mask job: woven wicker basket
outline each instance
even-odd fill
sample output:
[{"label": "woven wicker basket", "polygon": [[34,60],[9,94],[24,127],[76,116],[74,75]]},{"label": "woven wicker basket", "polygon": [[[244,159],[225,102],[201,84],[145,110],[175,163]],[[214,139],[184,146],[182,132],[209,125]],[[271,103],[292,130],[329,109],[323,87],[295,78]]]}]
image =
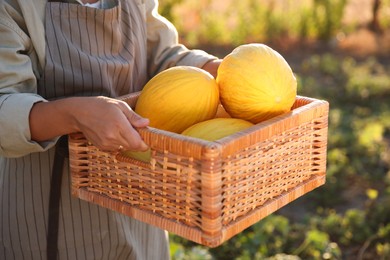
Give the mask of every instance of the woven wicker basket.
[{"label": "woven wicker basket", "polygon": [[[102,152],[88,142],[82,134],[73,134],[69,136],[70,163],[72,178],[72,191],[75,196],[161,228],[185,238],[210,247],[215,247],[275,211],[304,194],[325,183],[328,118],[329,104],[325,101],[298,96],[291,112],[276,117],[245,130],[214,142],[205,141],[153,128],[140,129],[141,136],[151,148],[151,161],[147,163],[112,153]],[[120,98],[134,106],[139,93]]]}]

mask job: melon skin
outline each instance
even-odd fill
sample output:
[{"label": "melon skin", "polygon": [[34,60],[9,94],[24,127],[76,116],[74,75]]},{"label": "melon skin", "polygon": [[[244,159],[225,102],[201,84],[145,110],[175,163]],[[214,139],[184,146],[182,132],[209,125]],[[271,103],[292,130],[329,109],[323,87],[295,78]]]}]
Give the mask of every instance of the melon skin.
[{"label": "melon skin", "polygon": [[209,120],[203,121],[191,126],[182,132],[182,135],[189,136],[209,141],[214,141],[233,134],[248,128],[254,125],[254,124],[245,120],[240,119],[236,118],[214,118]]},{"label": "melon skin", "polygon": [[290,111],[295,101],[297,93],[297,81],[291,68],[285,59],[276,51],[264,44],[255,43],[240,45],[224,58],[219,67],[216,81],[219,86],[220,98],[222,105],[231,116],[235,118],[240,118],[251,122],[255,124],[284,113]]},{"label": "melon skin", "polygon": [[129,150],[121,152],[121,155],[127,157],[140,161],[144,162],[145,163],[149,163],[151,160],[151,150],[150,148],[146,151],[141,151],[143,152],[137,151],[133,151]]},{"label": "melon skin", "polygon": [[193,124],[213,118],[216,114],[219,103],[219,89],[215,79],[211,74],[204,70],[199,68],[188,66],[176,66],[163,71],[152,78],[145,86],[141,92],[135,107],[135,112],[141,116],[149,119],[151,127],[173,132],[180,133]]}]

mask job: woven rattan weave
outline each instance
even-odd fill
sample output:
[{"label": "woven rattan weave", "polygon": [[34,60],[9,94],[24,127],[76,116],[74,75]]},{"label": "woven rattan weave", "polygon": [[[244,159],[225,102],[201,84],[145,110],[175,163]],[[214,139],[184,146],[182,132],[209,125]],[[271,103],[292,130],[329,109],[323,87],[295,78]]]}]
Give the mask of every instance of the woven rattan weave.
[{"label": "woven rattan weave", "polygon": [[[213,142],[205,141],[153,128],[140,129],[141,136],[151,148],[151,161],[147,163],[117,154],[102,152],[85,139],[82,134],[69,135],[70,164],[72,176],[72,191],[75,196],[122,213],[144,222],[154,225],[185,238],[210,247],[218,246],[228,239],[297,198],[325,183],[328,118],[329,102],[306,97],[298,96],[291,111],[256,125],[243,131]],[[139,93],[120,98],[134,106]]]}]

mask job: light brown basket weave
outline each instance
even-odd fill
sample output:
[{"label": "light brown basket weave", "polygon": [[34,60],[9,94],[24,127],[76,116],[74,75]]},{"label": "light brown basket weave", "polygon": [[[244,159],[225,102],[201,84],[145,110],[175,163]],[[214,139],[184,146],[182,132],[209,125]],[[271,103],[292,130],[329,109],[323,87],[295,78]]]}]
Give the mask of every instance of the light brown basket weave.
[{"label": "light brown basket weave", "polygon": [[[151,148],[152,154],[150,163],[146,163],[117,154],[102,152],[88,142],[82,134],[73,134],[69,136],[70,164],[72,176],[72,191],[75,196],[161,228],[185,238],[210,247],[215,247],[275,211],[304,194],[325,183],[328,118],[329,104],[325,101],[298,96],[291,112],[276,117],[245,130],[214,142],[205,141],[153,128],[140,130],[141,135]],[[122,98],[134,107],[139,92]]]}]

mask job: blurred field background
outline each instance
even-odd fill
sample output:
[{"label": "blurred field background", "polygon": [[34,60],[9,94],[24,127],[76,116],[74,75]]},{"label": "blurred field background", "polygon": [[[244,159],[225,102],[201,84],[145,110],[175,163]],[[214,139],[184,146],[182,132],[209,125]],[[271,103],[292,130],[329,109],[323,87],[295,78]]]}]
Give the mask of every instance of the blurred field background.
[{"label": "blurred field background", "polygon": [[160,12],[178,28],[181,42],[192,48],[200,48],[222,58],[238,45],[253,42],[265,43],[282,54],[295,72],[299,82],[298,94],[326,100],[330,102],[328,149],[327,183],[323,186],[284,207],[216,248],[209,249],[171,234],[171,259],[237,259],[241,260],[264,259],[352,259],[385,260],[390,259],[390,0],[246,0],[160,0]]}]

